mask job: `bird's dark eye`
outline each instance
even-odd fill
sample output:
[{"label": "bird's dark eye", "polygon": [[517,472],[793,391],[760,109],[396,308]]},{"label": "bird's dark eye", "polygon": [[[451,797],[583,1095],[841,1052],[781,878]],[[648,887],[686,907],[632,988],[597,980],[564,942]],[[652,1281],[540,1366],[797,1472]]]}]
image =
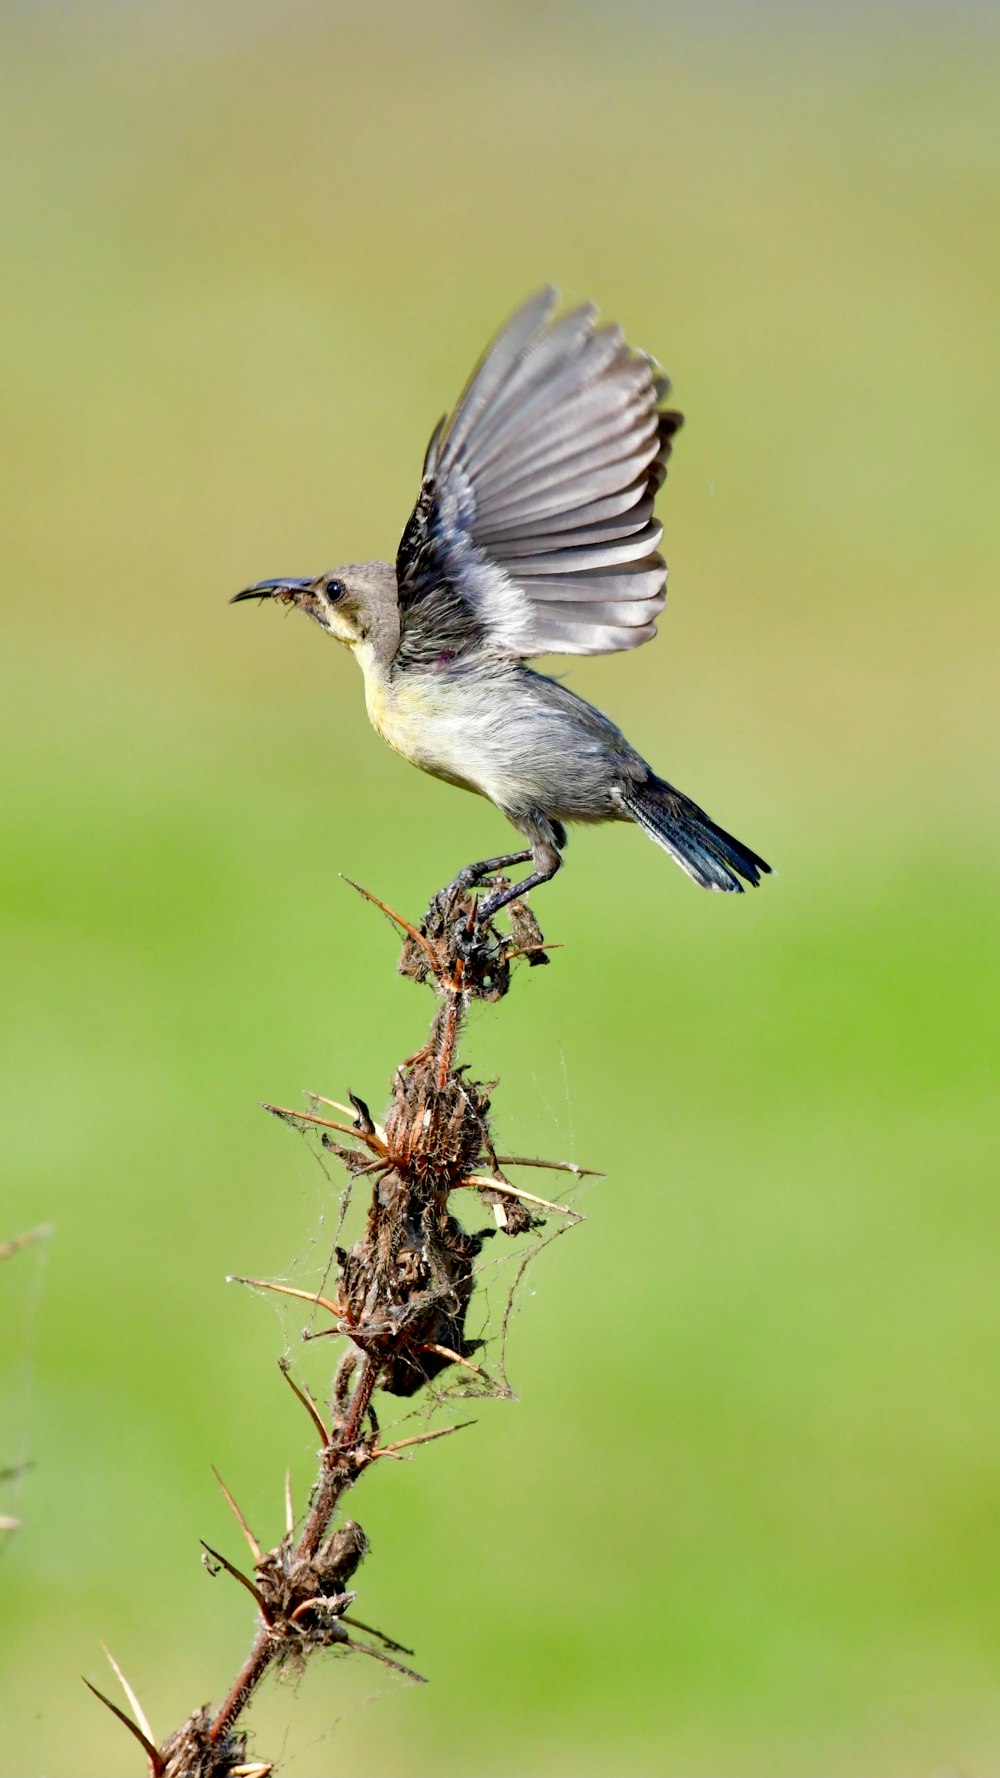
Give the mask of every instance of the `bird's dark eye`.
[{"label": "bird's dark eye", "polygon": [[327,597],[332,601],[337,601],[343,596],[346,590],[344,583],[340,580],[335,578],[328,581],[326,587]]}]

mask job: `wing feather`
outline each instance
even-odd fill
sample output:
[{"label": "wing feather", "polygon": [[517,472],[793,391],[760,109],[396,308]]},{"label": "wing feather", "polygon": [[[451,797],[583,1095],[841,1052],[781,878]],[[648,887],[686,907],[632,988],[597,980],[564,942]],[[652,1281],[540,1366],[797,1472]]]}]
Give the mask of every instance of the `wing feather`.
[{"label": "wing feather", "polygon": [[[619,520],[623,523],[629,522],[635,512],[644,514],[637,522],[644,522],[652,510],[653,498],[647,489],[647,476],[614,495],[584,503],[560,514],[559,525],[572,532],[582,526],[602,524]],[[491,538],[502,538],[512,531],[527,537],[538,531],[550,532],[554,523],[550,517],[532,519],[517,518],[492,522],[482,528],[481,541],[485,546]]]},{"label": "wing feather", "polygon": [[[534,582],[537,598],[546,602],[585,602],[594,601],[612,603],[616,600],[637,601],[659,600],[661,610],[666,597],[663,591],[663,559],[653,554],[626,572],[614,573],[585,573],[571,577],[538,575]],[[645,621],[653,614],[647,612]]]},{"label": "wing feather", "polygon": [[487,411],[543,330],[559,298],[553,287],[545,287],[523,305],[501,331],[480,361],[460,399],[442,440],[440,470],[444,470],[449,454],[453,460],[483,414]]},{"label": "wing feather", "polygon": [[473,439],[469,439],[465,459],[469,468],[490,460],[496,440],[503,440],[513,425],[518,431],[528,423],[538,407],[558,400],[559,374],[568,354],[573,358],[591,339],[596,310],[590,306],[562,317],[552,325],[541,343],[524,357],[499,392],[489,414],[484,415]]},{"label": "wing feather", "polygon": [[400,662],[431,661],[480,652],[518,657],[547,652],[592,653],[636,646],[652,637],[665,597],[666,564],[656,550],[663,532],[652,511],[681,415],[660,408],[670,383],[648,356],[629,349],[618,326],[597,326],[597,309],[587,304],[555,318],[556,291],[546,288],[521,307],[483,355],[452,415],[439,425],[428,446],[420,495],[401,542],[396,563],[401,623]]},{"label": "wing feather", "polygon": [[648,461],[646,445],[642,445],[627,455],[609,458],[599,452],[583,453],[581,457],[554,467],[546,474],[513,490],[505,501],[492,500],[484,513],[486,522],[519,516],[538,518],[563,511],[616,492],[623,483],[630,484],[642,473]]},{"label": "wing feather", "polygon": [[495,556],[517,544],[531,545],[542,550],[569,545],[575,546],[633,536],[644,528],[653,513],[653,499],[644,495],[632,509],[616,517],[596,522],[587,517],[598,503],[574,509],[571,513],[561,515],[555,526],[551,518],[519,523],[514,527],[492,526],[482,534],[481,543]]},{"label": "wing feather", "polygon": [[[560,607],[552,608],[540,603],[537,618],[537,635],[545,640],[543,646],[532,649],[534,653],[594,654],[624,650],[636,647],[652,639],[656,632],[655,621],[643,626],[625,628],[611,622],[596,623],[588,610],[585,620],[577,621],[571,613],[568,621],[564,620]],[[654,621],[662,606],[653,615]]]},{"label": "wing feather", "polygon": [[624,380],[612,390],[599,386],[617,362],[620,369],[628,367],[628,355],[619,329],[606,329],[592,335],[569,363],[553,368],[546,356],[547,375],[526,391],[515,388],[512,396],[504,400],[496,423],[470,443],[465,458],[468,468],[478,474],[491,464],[513,435],[516,447],[539,431],[548,437],[561,419],[568,424],[585,421],[588,405],[605,416],[628,398],[630,391]]},{"label": "wing feather", "polygon": [[562,465],[564,474],[586,457],[596,462],[608,461],[622,452],[651,442],[656,433],[657,410],[634,405],[618,413],[598,412],[588,426],[586,415],[575,416],[558,431],[550,424],[547,431],[517,437],[506,454],[480,473],[468,472],[474,474],[479,510],[486,512],[500,490],[502,497],[529,482],[534,484],[553,468]]},{"label": "wing feather", "polygon": [[653,521],[633,536],[614,539],[590,546],[564,547],[565,538],[550,538],[549,547],[528,555],[494,549],[491,553],[515,580],[563,575],[574,579],[582,572],[637,561],[650,555],[662,538],[662,526]]}]

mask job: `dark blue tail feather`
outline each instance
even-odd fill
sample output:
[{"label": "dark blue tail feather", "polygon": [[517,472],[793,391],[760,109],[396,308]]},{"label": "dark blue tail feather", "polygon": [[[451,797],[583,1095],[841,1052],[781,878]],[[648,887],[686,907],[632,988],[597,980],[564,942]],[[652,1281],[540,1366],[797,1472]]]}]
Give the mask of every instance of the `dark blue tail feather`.
[{"label": "dark blue tail feather", "polygon": [[748,847],[714,823],[704,810],[664,781],[652,774],[644,784],[627,786],[622,792],[624,805],[631,817],[678,862],[700,887],[725,892],[743,892],[745,882],[756,886],[764,875],[771,873],[771,867]]}]

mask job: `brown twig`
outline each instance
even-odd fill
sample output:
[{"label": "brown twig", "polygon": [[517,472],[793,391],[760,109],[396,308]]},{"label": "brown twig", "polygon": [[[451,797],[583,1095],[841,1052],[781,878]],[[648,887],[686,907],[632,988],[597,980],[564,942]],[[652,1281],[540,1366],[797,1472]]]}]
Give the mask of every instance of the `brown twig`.
[{"label": "brown twig", "polygon": [[[381,1125],[353,1093],[350,1105],[313,1093],[309,1099],[352,1118],[350,1123],[268,1104],[266,1109],[302,1131],[313,1130],[356,1179],[369,1175],[371,1197],[364,1235],[350,1250],[336,1248],[337,1284],[330,1296],[260,1279],[237,1280],[326,1310],[348,1347],[332,1385],[329,1425],[307,1385],[297,1382],[285,1357],[279,1366],[319,1437],[319,1469],[297,1537],[288,1474],[285,1478],[284,1534],[277,1547],[264,1551],[217,1471],[216,1477],[251,1552],[252,1576],[205,1543],[211,1572],[227,1571],[254,1600],[260,1619],[247,1656],[218,1709],[197,1711],[158,1749],[132,1692],[124,1686],[138,1723],[98,1693],[141,1743],[156,1778],[266,1778],[268,1762],[248,1762],[240,1718],[269,1669],[290,1662],[299,1665],[320,1647],[337,1646],[372,1657],[417,1681],[422,1677],[386,1653],[411,1651],[350,1613],[352,1576],[367,1551],[367,1539],[356,1521],[337,1522],[345,1497],[369,1465],[446,1436],[471,1422],[433,1429],[394,1442],[381,1440],[373,1402],[376,1390],[405,1399],[414,1396],[443,1372],[468,1371],[493,1395],[505,1392],[474,1357],[481,1343],[465,1333],[482,1247],[490,1236],[530,1233],[549,1215],[579,1221],[577,1212],[512,1184],[504,1176],[489,1133],[489,1090],[468,1079],[456,1059],[465,1014],[472,999],[498,1000],[508,992],[513,957],[529,952],[529,964],[547,960],[543,941],[523,903],[517,910],[514,942],[491,925],[477,928],[474,897],[455,887],[436,896],[419,930],[366,890],[359,890],[406,934],[400,973],[435,987],[438,1003],[427,1042],[395,1072],[390,1106]],[[473,1191],[496,1210],[498,1229],[467,1231],[452,1212],[452,1194]],[[550,1166],[582,1176],[583,1168],[505,1156],[503,1165]],[[348,1626],[379,1638],[380,1648],[349,1635]]]}]

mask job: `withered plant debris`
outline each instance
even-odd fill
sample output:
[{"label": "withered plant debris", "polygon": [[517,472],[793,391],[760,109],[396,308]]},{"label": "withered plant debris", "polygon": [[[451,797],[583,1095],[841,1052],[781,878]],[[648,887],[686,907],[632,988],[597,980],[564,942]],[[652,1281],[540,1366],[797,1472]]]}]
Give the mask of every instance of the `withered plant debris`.
[{"label": "withered plant debris", "polygon": [[[134,1714],[130,1716],[96,1692],[145,1749],[150,1778],[266,1778],[272,1765],[249,1757],[239,1720],[269,1669],[299,1669],[320,1648],[363,1653],[416,1681],[422,1677],[391,1657],[412,1651],[353,1616],[355,1574],[368,1550],[366,1534],[353,1518],[333,1526],[344,1496],[367,1467],[459,1430],[463,1422],[383,1444],[373,1403],[374,1392],[409,1399],[426,1389],[433,1408],[435,1380],[448,1371],[464,1376],[467,1394],[510,1395],[502,1367],[513,1288],[503,1318],[499,1381],[484,1366],[484,1341],[467,1330],[482,1248],[493,1237],[533,1234],[539,1246],[549,1217],[561,1219],[548,1238],[580,1219],[576,1211],[518,1186],[504,1169],[524,1166],[585,1174],[571,1163],[497,1156],[488,1125],[493,1084],[471,1081],[456,1054],[463,1019],[472,1000],[495,1002],[506,996],[518,958],[536,966],[550,959],[529,907],[517,900],[509,905],[510,936],[491,922],[477,926],[475,896],[453,885],[435,896],[419,928],[361,889],[405,934],[399,973],[433,988],[438,1001],[426,1043],[397,1069],[384,1123],[377,1122],[364,1100],[351,1091],[345,1103],[312,1093],[310,1112],[269,1105],[272,1114],[313,1135],[344,1165],[352,1182],[372,1181],[364,1233],[351,1247],[335,1247],[336,1281],[325,1295],[262,1280],[240,1280],[305,1301],[330,1315],[329,1332],[347,1342],[326,1404],[319,1404],[283,1358],[280,1366],[319,1438],[319,1467],[302,1523],[297,1526],[287,1481],[284,1536],[265,1552],[224,1483],[217,1478],[251,1553],[247,1573],[206,1543],[204,1559],[211,1573],[228,1572],[255,1601],[259,1625],[245,1663],[218,1709],[202,1708],[159,1747],[124,1675],[111,1661]],[[454,1208],[469,1192],[492,1212],[493,1226],[468,1230]],[[530,1250],[517,1268],[514,1289],[531,1255]]]}]

